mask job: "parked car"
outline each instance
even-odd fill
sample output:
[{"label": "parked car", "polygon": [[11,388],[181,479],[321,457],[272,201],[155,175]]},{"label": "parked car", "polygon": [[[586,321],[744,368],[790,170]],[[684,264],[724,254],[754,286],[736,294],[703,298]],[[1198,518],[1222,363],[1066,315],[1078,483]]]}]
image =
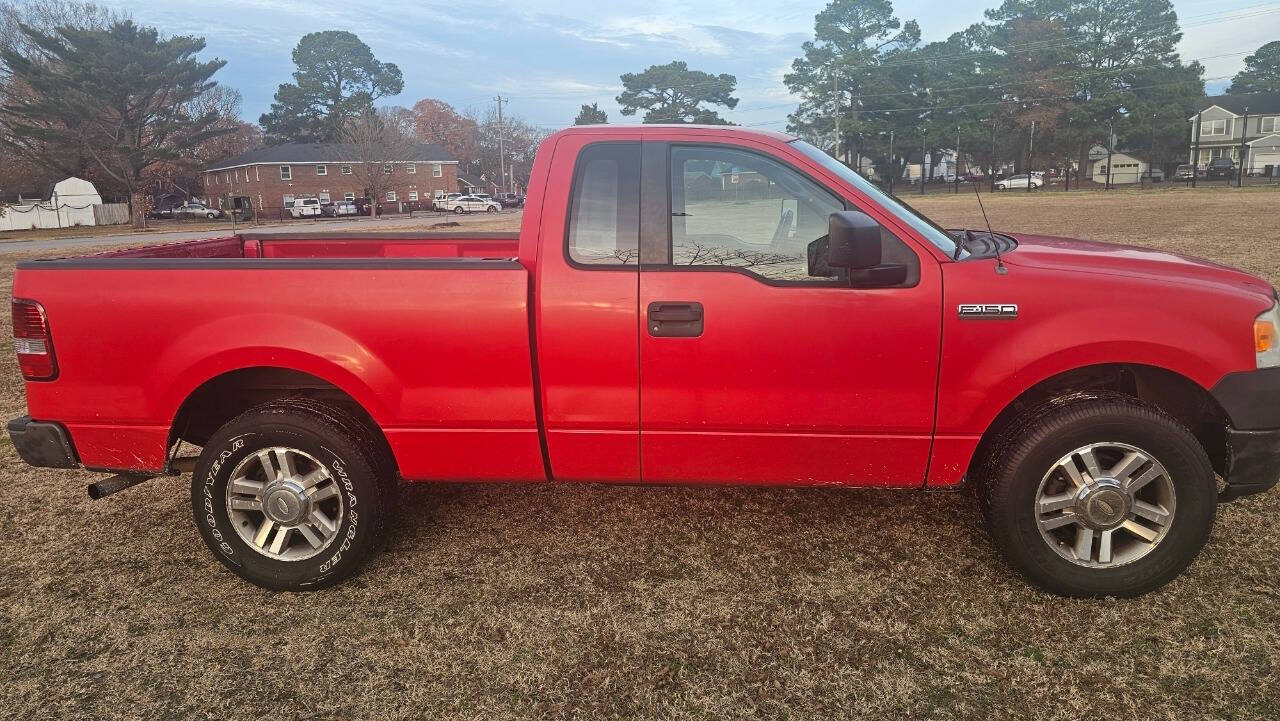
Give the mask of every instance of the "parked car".
[{"label": "parked car", "polygon": [[321,215],[327,217],[355,216],[359,214],[359,208],[354,200],[341,200],[336,202],[326,203],[321,205]]},{"label": "parked car", "polygon": [[322,203],[318,197],[304,197],[300,198],[295,198],[288,207],[289,214],[293,218],[316,217],[321,215],[321,207]]},{"label": "parked car", "polygon": [[960,174],[959,179],[963,182],[983,182],[986,180],[986,176],[979,172],[967,171],[964,173]]},{"label": "parked car", "polygon": [[461,193],[450,193],[438,197],[433,200],[433,209],[440,211],[447,211],[452,210],[453,202],[465,195]]},{"label": "parked car", "polygon": [[154,219],[172,219],[174,216],[174,206],[170,205],[156,208],[149,213],[150,217]]},{"label": "parked car", "polygon": [[188,202],[179,206],[175,206],[172,211],[172,217],[177,218],[199,218],[214,219],[222,216],[222,211],[217,208],[210,207],[198,202]]},{"label": "parked car", "polygon": [[466,212],[498,212],[501,208],[501,204],[491,198],[486,199],[481,197],[472,195],[473,196],[462,196],[451,201],[449,208],[452,212],[459,214]]},{"label": "parked car", "polygon": [[1189,181],[1196,177],[1197,172],[1195,167],[1190,164],[1179,164],[1175,170],[1174,179],[1181,181]]},{"label": "parked car", "polygon": [[1235,178],[1235,168],[1234,161],[1228,157],[1218,157],[1210,160],[1205,172],[1205,177],[1210,179],[1219,178]]},{"label": "parked car", "polygon": [[1017,174],[996,181],[993,187],[997,190],[1003,190],[1021,188],[1027,188],[1029,183],[1032,189],[1037,189],[1043,186],[1043,181],[1040,177],[1030,176],[1023,174]]},{"label": "parked car", "polygon": [[[29,414],[7,424],[16,454],[33,466],[115,472],[89,486],[94,498],[194,466],[190,487],[194,520],[212,555],[238,576],[270,589],[319,589],[347,579],[371,557],[394,516],[399,480],[726,484],[976,489],[994,546],[1031,581],[1058,594],[1129,597],[1160,587],[1184,570],[1210,537],[1217,503],[1271,488],[1280,477],[1280,314],[1271,284],[1247,272],[1156,250],[1025,234],[942,229],[810,143],[746,128],[597,127],[562,130],[537,151],[529,185],[551,201],[530,206],[521,234],[220,237],[74,258],[20,261],[13,279],[12,325]],[[699,192],[710,168],[757,172],[771,192],[740,205],[733,195]],[[122,539],[81,545],[108,565]],[[42,508],[72,535],[76,517],[51,504]],[[647,173],[650,150],[671,164],[670,172]],[[201,449],[198,457],[173,457],[181,442]],[[145,578],[145,562],[119,571]]]},{"label": "parked car", "polygon": [[503,208],[511,208],[524,206],[525,196],[514,193],[499,193],[496,198]]}]

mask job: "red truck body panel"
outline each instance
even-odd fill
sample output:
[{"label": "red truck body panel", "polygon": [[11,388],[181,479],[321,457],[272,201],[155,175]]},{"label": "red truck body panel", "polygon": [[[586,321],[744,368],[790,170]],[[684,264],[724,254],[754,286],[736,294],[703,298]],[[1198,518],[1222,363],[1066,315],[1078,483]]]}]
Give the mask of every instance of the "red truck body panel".
[{"label": "red truck body panel", "polygon": [[[951,486],[960,483],[982,434],[1019,395],[1058,374],[1099,364],[1136,364],[1164,369],[1208,389],[1229,373],[1255,368],[1251,319],[1272,305],[1274,290],[1253,276],[1202,261],[1140,249],[1026,236],[1003,259],[1010,272],[998,275],[994,258],[954,261],[901,218],[791,145],[786,135],[734,128],[612,127],[576,128],[550,137],[538,151],[519,237],[513,234],[253,235],[152,247],[51,264],[24,263],[15,277],[14,297],[37,300],[46,311],[61,375],[54,381],[26,383],[31,416],[64,424],[85,467],[160,471],[180,406],[197,388],[222,374],[246,368],[283,368],[310,374],[350,395],[383,430],[406,479],[736,483],[803,485]],[[882,289],[774,286],[731,268],[694,272],[632,265],[584,268],[568,261],[565,243],[575,164],[584,147],[602,142],[725,144],[772,156],[798,168],[899,237],[919,259],[919,283]],[[706,331],[698,338],[656,338],[647,333],[644,309],[652,302],[699,301],[706,311]],[[972,303],[1017,303],[1017,322],[962,320],[956,307]]]}]

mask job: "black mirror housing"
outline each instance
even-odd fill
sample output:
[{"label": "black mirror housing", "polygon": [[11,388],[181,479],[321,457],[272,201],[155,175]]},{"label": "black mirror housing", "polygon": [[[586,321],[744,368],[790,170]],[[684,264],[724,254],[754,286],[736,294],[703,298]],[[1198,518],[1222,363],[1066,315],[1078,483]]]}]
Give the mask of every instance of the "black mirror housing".
[{"label": "black mirror housing", "polygon": [[879,224],[869,216],[859,211],[841,211],[831,214],[829,221],[829,249],[827,263],[831,267],[855,270],[875,267],[881,265],[882,255],[881,230]]}]

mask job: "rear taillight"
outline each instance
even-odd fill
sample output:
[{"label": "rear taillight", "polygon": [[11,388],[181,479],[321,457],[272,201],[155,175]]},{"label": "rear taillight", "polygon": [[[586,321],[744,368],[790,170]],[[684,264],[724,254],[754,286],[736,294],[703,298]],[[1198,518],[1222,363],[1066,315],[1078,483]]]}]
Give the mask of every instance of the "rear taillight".
[{"label": "rear taillight", "polygon": [[57,365],[46,315],[42,306],[37,301],[14,299],[12,303],[12,319],[15,349],[21,371],[25,379],[40,381],[55,379],[57,373]]}]

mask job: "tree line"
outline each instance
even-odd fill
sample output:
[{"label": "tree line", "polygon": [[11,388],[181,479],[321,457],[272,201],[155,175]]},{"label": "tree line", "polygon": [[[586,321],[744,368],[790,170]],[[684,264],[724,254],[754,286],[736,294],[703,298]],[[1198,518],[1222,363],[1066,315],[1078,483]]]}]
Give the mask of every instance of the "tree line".
[{"label": "tree line", "polygon": [[[871,160],[880,172],[897,174],[910,156],[958,146],[980,168],[1011,161],[1020,171],[1035,158],[1036,167],[1067,166],[1073,159],[1085,167],[1090,147],[1101,144],[1155,151],[1157,162],[1187,151],[1188,120],[1205,91],[1204,66],[1181,59],[1176,47],[1183,34],[1170,0],[1008,0],[984,13],[984,20],[937,42],[923,43],[919,22],[896,17],[891,0],[834,0],[815,16],[814,37],[803,44],[783,83],[801,101],[787,119],[786,128],[855,166]],[[645,122],[726,124],[716,108],[735,109],[736,77],[693,70],[679,61],[620,76],[625,89],[616,99],[624,116],[645,112]],[[1228,94],[1280,91],[1280,41],[1273,41],[1246,57],[1244,69],[1233,78]],[[607,122],[604,112],[585,104],[575,123]]]},{"label": "tree line", "polygon": [[[200,191],[201,167],[260,145],[290,142],[344,142],[360,147],[405,148],[425,142],[439,143],[460,161],[460,170],[497,181],[504,166],[517,184],[526,182],[537,146],[547,132],[509,114],[500,119],[493,108],[459,110],[439,99],[422,99],[410,107],[385,104],[403,91],[403,76],[396,64],[383,62],[353,33],[336,30],[308,33],[294,47],[292,81],[280,84],[270,108],[254,125],[241,119],[241,94],[214,79],[225,60],[202,60],[203,37],[165,36],[119,12],[78,0],[0,0],[0,189],[40,185],[71,175],[88,178],[110,195],[129,197],[138,224],[156,192],[176,189],[193,196]],[[1204,67],[1180,57],[1175,47],[1183,35],[1170,0],[1005,0],[974,25],[937,42],[923,43],[919,23],[897,18],[890,0],[834,0],[815,16],[814,37],[803,44],[783,82],[801,101],[787,119],[786,128],[854,164],[865,158],[894,173],[913,150],[961,147],[980,167],[1011,160],[1021,169],[1029,159],[1033,131],[1037,168],[1085,160],[1089,147],[1117,138],[1119,146],[1186,150],[1187,119],[1204,92]],[[737,108],[735,75],[697,70],[678,60],[620,76],[623,89],[616,99],[622,115],[653,123],[729,123],[719,112]],[[1280,40],[1249,54],[1228,92],[1280,91]],[[574,123],[608,123],[606,112],[596,103],[583,105]]]}]

